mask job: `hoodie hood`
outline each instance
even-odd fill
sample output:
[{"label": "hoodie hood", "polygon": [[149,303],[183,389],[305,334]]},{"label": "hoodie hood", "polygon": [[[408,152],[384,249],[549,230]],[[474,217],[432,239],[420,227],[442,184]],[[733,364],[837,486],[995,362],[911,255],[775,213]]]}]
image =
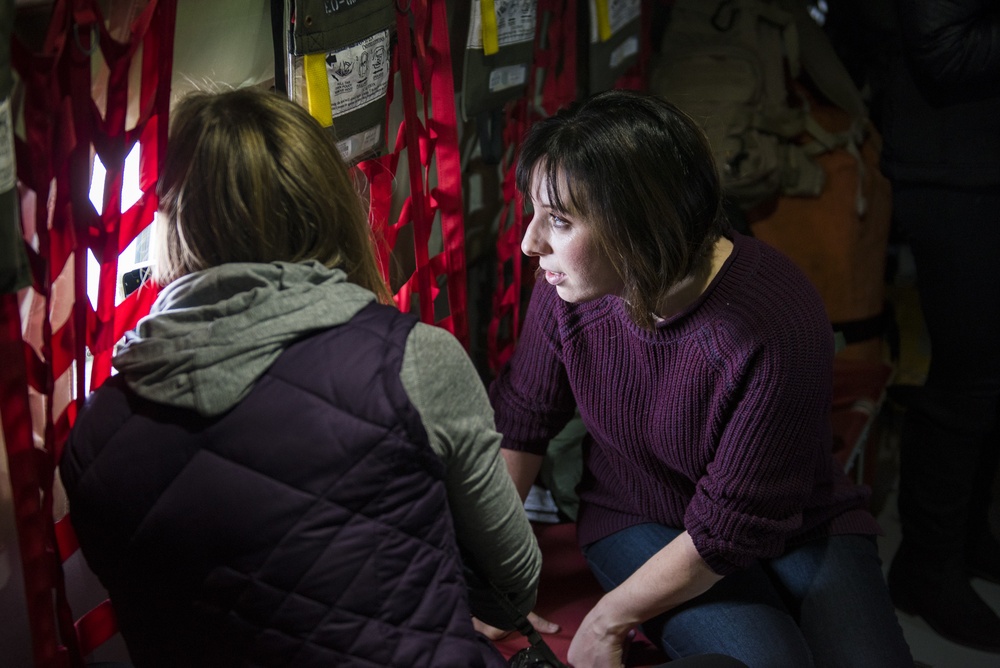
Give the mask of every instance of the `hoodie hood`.
[{"label": "hoodie hood", "polygon": [[287,347],[310,334],[345,323],[376,297],[372,292],[347,281],[344,271],[324,267],[320,262],[299,263],[274,262],[270,264],[230,263],[184,276],[167,286],[159,295],[150,312],[127,337],[112,363],[132,390],[144,398],[162,404],[194,410],[205,416],[220,415],[236,405]]}]

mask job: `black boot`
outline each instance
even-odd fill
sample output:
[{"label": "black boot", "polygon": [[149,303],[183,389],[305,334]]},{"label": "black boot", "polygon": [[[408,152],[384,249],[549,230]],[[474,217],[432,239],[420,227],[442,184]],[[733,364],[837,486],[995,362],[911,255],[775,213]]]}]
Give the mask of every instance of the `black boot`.
[{"label": "black boot", "polygon": [[961,563],[935,563],[914,552],[904,541],[892,562],[887,579],[891,597],[897,609],[905,613],[922,617],[937,634],[952,642],[978,650],[1000,653],[1000,616],[987,605],[973,589]]},{"label": "black boot", "polygon": [[1000,543],[991,533],[984,533],[975,539],[971,540],[966,555],[966,567],[971,574],[996,584],[1000,584]]},{"label": "black boot", "polygon": [[990,508],[994,503],[993,492],[1000,462],[1000,435],[995,427],[988,437],[979,462],[973,490],[970,500],[968,536],[965,545],[965,562],[970,574],[1000,585],[1000,545],[990,521]]}]

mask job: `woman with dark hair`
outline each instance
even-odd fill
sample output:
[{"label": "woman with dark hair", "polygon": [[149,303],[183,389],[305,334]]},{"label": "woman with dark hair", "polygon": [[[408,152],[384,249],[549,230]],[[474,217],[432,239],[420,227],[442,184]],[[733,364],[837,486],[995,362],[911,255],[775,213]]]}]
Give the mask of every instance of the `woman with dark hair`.
[{"label": "woman with dark hair", "polygon": [[534,125],[520,149],[516,180],[535,212],[521,241],[524,253],[539,260],[538,275],[518,347],[489,390],[508,468],[523,499],[535,479],[547,444],[578,408],[588,432],[583,451],[584,475],[579,488],[578,538],[590,567],[607,592],[585,618],[569,649],[573,666],[620,666],[624,639],[637,624],[672,657],[714,652],[735,657],[750,666],[913,666],[884,583],[875,538],[880,529],[866,508],[869,491],[852,483],[832,457],[831,410],[833,337],[820,297],[802,273],[775,249],[731,230],[723,213],[719,183],[707,141],[694,122],[666,101],[639,93],[612,90]]},{"label": "woman with dark hair", "polygon": [[83,554],[109,593],[135,666],[505,666],[503,658],[474,628],[471,615],[508,628],[514,625],[498,595],[525,613],[533,606],[541,562],[538,547],[503,463],[485,389],[462,347],[449,333],[395,310],[375,261],[365,209],[330,136],[303,108],[276,94],[247,89],[186,97],[174,111],[169,148],[160,182],[159,257],[154,270],[164,291],[113,360],[119,373],[89,397],[75,424],[60,467]]}]

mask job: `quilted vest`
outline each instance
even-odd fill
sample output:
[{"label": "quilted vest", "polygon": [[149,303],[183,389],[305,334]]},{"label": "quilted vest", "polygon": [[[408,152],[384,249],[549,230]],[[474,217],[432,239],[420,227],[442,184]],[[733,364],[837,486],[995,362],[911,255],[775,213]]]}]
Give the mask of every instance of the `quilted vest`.
[{"label": "quilted vest", "polygon": [[135,666],[423,666],[446,667],[503,666],[503,658],[472,628],[464,578],[443,482],[444,466],[429,446],[426,432],[399,379],[405,341],[416,319],[373,303],[346,324],[307,338],[288,348],[239,405],[221,417],[209,419],[140,399],[114,378],[93,395],[78,420],[61,466],[84,556],[109,591]]}]

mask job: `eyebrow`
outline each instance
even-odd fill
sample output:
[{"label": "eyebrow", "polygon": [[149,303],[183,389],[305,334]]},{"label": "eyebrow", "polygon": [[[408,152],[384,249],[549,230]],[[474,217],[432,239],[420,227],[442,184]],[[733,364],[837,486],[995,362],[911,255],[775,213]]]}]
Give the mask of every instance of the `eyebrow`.
[{"label": "eyebrow", "polygon": [[[541,188],[535,188],[530,197],[533,203],[538,202],[543,206],[553,212],[571,216],[575,214],[552,200],[557,199],[562,199],[554,188],[548,186],[543,193]],[[544,202],[540,196],[544,194],[545,198]]]},{"label": "eyebrow", "polygon": [[559,215],[561,217],[574,218],[578,215],[574,213],[547,201],[543,202],[532,197],[531,199],[533,204],[536,208],[541,208],[546,210],[553,214]]}]

